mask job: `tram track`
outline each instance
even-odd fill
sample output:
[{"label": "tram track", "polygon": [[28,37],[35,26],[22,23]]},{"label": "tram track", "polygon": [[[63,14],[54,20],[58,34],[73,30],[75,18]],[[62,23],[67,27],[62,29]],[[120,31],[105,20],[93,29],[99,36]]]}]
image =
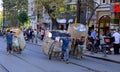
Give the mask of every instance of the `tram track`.
[{"label": "tram track", "polygon": [[42,70],[44,72],[49,72],[44,69],[38,66],[33,64],[27,60],[19,56],[14,54],[13,56],[21,60],[30,65],[31,65],[36,68]]},{"label": "tram track", "polygon": [[[49,72],[47,71],[41,67],[38,66],[33,64],[29,61],[21,57],[16,54],[13,54],[13,56],[25,62],[26,63],[30,64],[28,65],[32,65],[32,66],[41,70],[44,72]],[[70,64],[81,67],[90,71],[95,72],[101,72],[103,71],[96,70],[91,68],[84,65],[79,64],[71,62],[70,63]],[[39,53],[40,54],[44,54],[39,51],[36,51],[31,49],[25,48],[27,50],[37,54]],[[1,64],[0,63],[0,68],[1,68],[6,72],[10,72],[8,69]],[[40,45],[39,47],[41,47]],[[2,52],[1,50],[0,52]],[[28,55],[30,55],[29,53]],[[33,45],[34,45],[34,44],[33,43]]]},{"label": "tram track", "polygon": [[[83,65],[72,62],[70,62],[70,64],[78,66],[86,69],[93,72],[103,72],[95,69],[93,69],[91,68]],[[26,47],[26,49],[35,53],[39,53],[42,54],[42,53],[35,51],[31,50],[33,49],[27,49]],[[33,45],[35,45],[34,43]],[[38,46],[39,46],[39,45],[38,44]]]},{"label": "tram track", "polygon": [[0,68],[5,72],[10,72],[4,65],[0,64]]},{"label": "tram track", "polygon": [[[35,67],[42,70],[44,72],[49,72],[44,69],[38,66],[31,63],[27,60],[15,54],[12,54],[13,56],[25,62],[26,63]],[[94,72],[102,72],[97,70],[96,70],[82,65],[71,62],[70,63],[70,64],[78,66],[86,69]],[[0,63],[0,68],[6,72],[10,72],[6,67],[1,64]],[[30,49],[25,48],[28,50],[32,52],[37,53],[37,51],[34,51]],[[0,53],[4,54],[3,53],[3,51],[0,51]],[[40,54],[42,54],[41,52]]]}]

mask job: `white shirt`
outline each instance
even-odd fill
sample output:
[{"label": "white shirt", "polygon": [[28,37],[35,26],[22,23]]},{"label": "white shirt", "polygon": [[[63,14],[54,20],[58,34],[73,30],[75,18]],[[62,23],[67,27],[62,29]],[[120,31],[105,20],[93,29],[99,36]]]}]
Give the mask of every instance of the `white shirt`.
[{"label": "white shirt", "polygon": [[114,32],[116,33],[112,33],[114,34],[112,35],[115,39],[114,43],[117,44],[119,44],[120,42],[120,34],[118,32]]},{"label": "white shirt", "polygon": [[36,36],[37,35],[37,31],[34,31],[34,35]]},{"label": "white shirt", "polygon": [[106,36],[104,36],[104,35],[100,37],[100,44],[105,44],[104,39]]},{"label": "white shirt", "polygon": [[94,31],[92,32],[91,33],[91,37],[94,39],[96,39],[96,32]]}]

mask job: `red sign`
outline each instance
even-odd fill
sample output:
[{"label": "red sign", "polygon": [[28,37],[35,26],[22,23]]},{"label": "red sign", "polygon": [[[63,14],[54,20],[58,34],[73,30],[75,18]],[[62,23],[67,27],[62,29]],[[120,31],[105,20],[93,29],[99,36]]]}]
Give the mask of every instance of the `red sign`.
[{"label": "red sign", "polygon": [[113,12],[120,12],[120,4],[114,4],[113,7]]}]

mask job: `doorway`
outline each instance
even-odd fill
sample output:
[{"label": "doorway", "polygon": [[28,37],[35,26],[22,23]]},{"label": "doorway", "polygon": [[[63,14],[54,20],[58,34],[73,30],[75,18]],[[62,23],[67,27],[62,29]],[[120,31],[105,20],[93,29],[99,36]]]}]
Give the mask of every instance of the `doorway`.
[{"label": "doorway", "polygon": [[99,37],[103,34],[107,35],[110,31],[110,16],[106,15],[102,16],[99,20],[98,31],[98,35]]}]

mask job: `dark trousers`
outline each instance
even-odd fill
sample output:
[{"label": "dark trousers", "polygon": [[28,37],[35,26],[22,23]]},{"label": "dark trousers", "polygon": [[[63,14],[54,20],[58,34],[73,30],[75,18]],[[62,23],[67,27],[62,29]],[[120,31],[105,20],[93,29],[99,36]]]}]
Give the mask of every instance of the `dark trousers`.
[{"label": "dark trousers", "polygon": [[114,54],[119,54],[119,44],[115,44],[113,45],[114,49]]},{"label": "dark trousers", "polygon": [[62,50],[61,59],[64,59],[64,55],[65,51],[62,47]]},{"label": "dark trousers", "polygon": [[44,38],[44,35],[41,35],[41,40],[45,39]]},{"label": "dark trousers", "polygon": [[7,44],[7,52],[12,51],[12,44],[8,43]]}]

